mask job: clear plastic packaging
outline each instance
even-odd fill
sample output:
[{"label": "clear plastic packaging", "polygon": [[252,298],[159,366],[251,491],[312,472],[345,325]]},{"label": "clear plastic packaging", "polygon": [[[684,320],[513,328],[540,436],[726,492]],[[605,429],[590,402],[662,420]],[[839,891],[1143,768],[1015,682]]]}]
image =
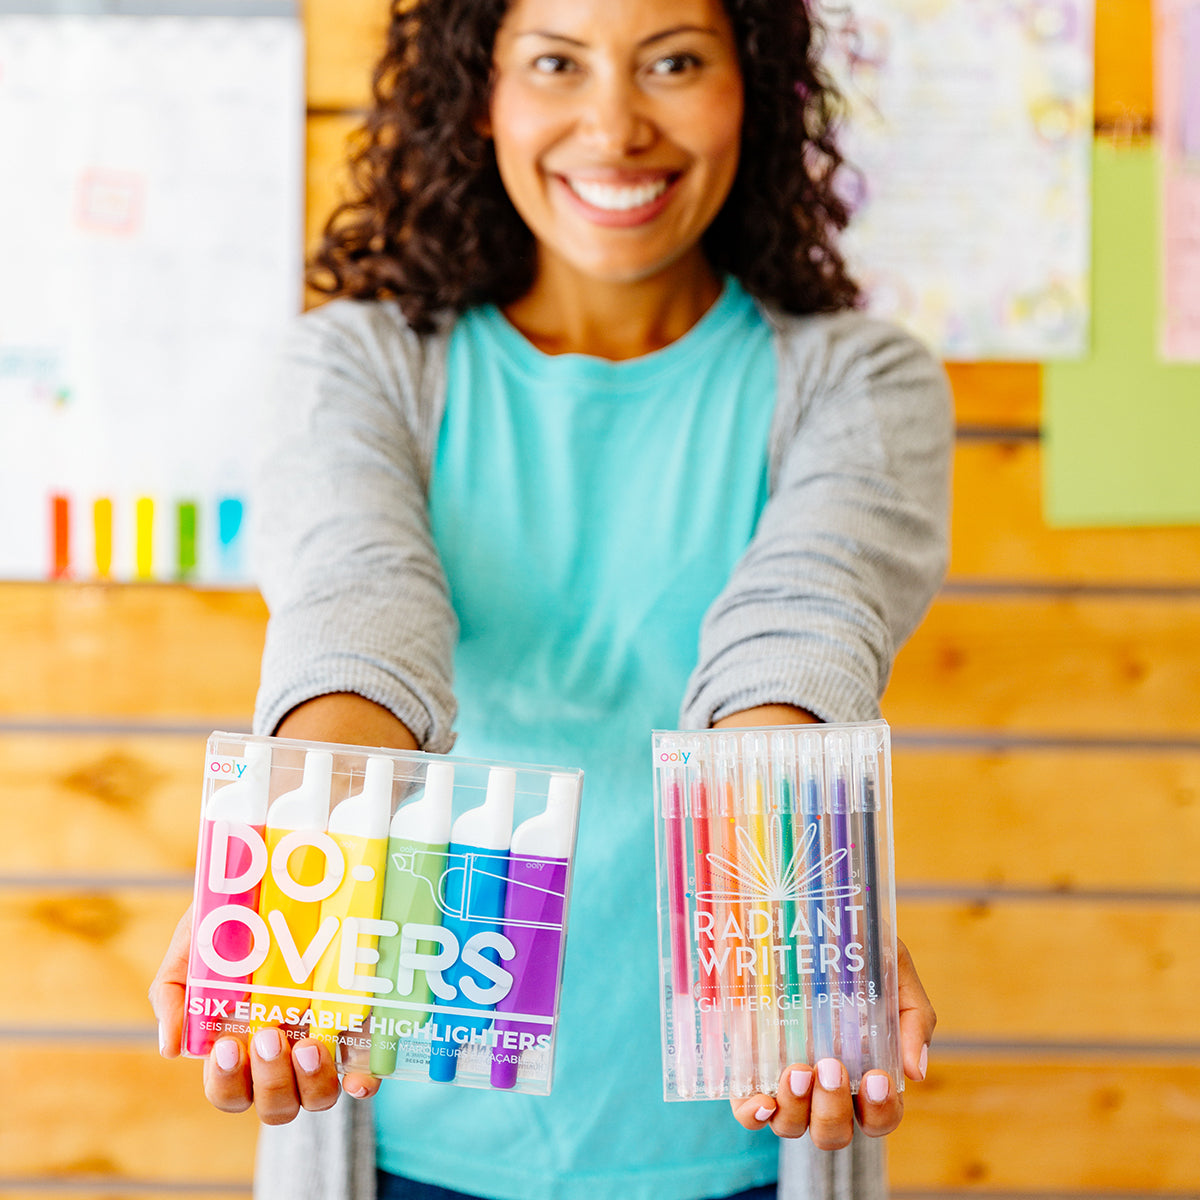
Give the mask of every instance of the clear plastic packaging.
[{"label": "clear plastic packaging", "polygon": [[899,1041],[890,777],[890,734],[885,721],[871,723],[653,733],[655,787],[664,1096],[668,1100],[713,1099],[775,1093],[784,1067],[832,1056],[843,1061],[855,1093],[865,1070],[884,1069],[897,1091],[904,1087]]},{"label": "clear plastic packaging", "polygon": [[248,1038],[263,1025],[279,1025],[291,1041],[311,1036],[328,1044],[338,1069],[540,1094],[549,1094],[582,772],[214,732],[207,746],[185,1014],[184,1054],[200,1058],[222,1034]]}]

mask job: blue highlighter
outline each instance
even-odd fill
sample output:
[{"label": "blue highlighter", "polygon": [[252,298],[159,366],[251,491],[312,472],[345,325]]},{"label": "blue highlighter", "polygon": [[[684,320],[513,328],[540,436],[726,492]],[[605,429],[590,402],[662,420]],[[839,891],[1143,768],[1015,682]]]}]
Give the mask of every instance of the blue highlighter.
[{"label": "blue highlighter", "polygon": [[[443,928],[457,940],[459,952],[454,964],[440,972],[442,987],[430,984],[442,1003],[432,1020],[439,1038],[431,1045],[430,1080],[452,1083],[456,1075],[460,1050],[490,1027],[495,1003],[509,988],[497,980],[511,982],[502,971],[503,924],[516,779],[513,769],[495,767],[490,770],[484,804],[461,815],[452,825],[447,868],[441,880]],[[494,974],[487,970],[489,963],[499,968]],[[470,1015],[472,1009],[482,1015]]]}]

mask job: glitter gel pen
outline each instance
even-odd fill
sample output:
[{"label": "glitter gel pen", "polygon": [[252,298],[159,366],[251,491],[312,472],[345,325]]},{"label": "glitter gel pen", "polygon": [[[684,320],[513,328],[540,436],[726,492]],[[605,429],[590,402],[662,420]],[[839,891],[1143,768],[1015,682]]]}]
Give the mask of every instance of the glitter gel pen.
[{"label": "glitter gel pen", "polygon": [[700,1006],[701,1048],[700,1080],[704,1094],[711,1098],[725,1096],[726,1072],[720,959],[722,940],[718,923],[719,906],[714,895],[713,872],[713,834],[720,836],[719,817],[715,811],[707,750],[707,738],[695,737],[685,740],[687,751],[687,792],[691,823],[695,898],[693,926],[697,981],[695,989]]},{"label": "glitter gel pen", "polygon": [[796,940],[799,912],[798,896],[801,890],[804,867],[802,853],[796,844],[795,829],[803,823],[797,815],[796,790],[797,759],[794,733],[789,730],[772,734],[770,738],[772,815],[772,825],[778,830],[780,871],[779,884],[780,925],[778,942],[782,959],[779,979],[780,1015],[783,1028],[786,1063],[805,1062],[808,1048],[806,1005],[799,967],[800,947]]},{"label": "glitter gel pen", "polygon": [[677,743],[666,742],[663,749],[677,756],[665,770],[662,788],[662,811],[666,856],[668,921],[671,960],[670,983],[670,1020],[675,1058],[675,1091],[681,1098],[691,1098],[695,1095],[697,1080],[695,1013],[692,984],[691,928],[689,923],[686,788],[686,772]]},{"label": "glitter gel pen", "polygon": [[[801,973],[807,984],[812,1016],[812,1062],[835,1055],[832,990],[827,958],[824,952],[825,908],[825,838],[822,832],[827,826],[824,801],[824,776],[821,734],[814,732],[800,733],[800,811],[803,823],[803,847],[805,855],[806,917],[810,955],[801,957]],[[801,944],[797,943],[798,952],[802,952]]]},{"label": "glitter gel pen", "polygon": [[826,740],[829,819],[832,834],[834,889],[830,914],[838,939],[838,1006],[839,1056],[853,1084],[861,1077],[862,1044],[855,962],[861,955],[861,944],[855,941],[855,926],[861,934],[861,906],[852,904],[857,888],[853,881],[852,870],[855,859],[851,823],[851,766],[848,734],[829,733]]},{"label": "glitter gel pen", "polygon": [[743,895],[744,880],[753,873],[752,858],[744,843],[745,832],[739,819],[742,800],[739,738],[734,734],[716,735],[713,769],[713,799],[716,807],[714,827],[720,829],[719,871],[714,871],[714,890],[723,900],[718,916],[724,966],[722,975],[725,1024],[729,1047],[728,1090],[730,1097],[744,1098],[755,1094],[755,1033],[751,1006],[755,996],[752,968],[756,956],[748,938],[749,907]]}]

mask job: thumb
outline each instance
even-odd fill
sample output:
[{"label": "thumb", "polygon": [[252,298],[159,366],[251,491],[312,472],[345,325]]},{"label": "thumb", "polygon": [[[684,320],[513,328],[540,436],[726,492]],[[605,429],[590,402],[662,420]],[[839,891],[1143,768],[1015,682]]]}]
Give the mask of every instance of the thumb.
[{"label": "thumb", "polygon": [[166,1058],[176,1058],[181,1051],[185,988],[191,937],[192,910],[190,905],[177,925],[166,952],[149,990],[149,1002],[157,1020],[160,1052]]}]

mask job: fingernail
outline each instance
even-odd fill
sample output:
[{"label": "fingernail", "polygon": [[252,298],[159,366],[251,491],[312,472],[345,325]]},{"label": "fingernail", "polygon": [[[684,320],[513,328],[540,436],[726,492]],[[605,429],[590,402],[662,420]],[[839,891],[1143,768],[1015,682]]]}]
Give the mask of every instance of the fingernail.
[{"label": "fingernail", "polygon": [[219,1069],[226,1072],[234,1070],[238,1066],[240,1059],[240,1050],[237,1042],[229,1037],[217,1041],[214,1046],[213,1057]]},{"label": "fingernail", "polygon": [[864,1082],[865,1089],[868,1099],[874,1103],[882,1103],[887,1099],[889,1091],[889,1080],[887,1075],[873,1073],[866,1076]]},{"label": "fingernail", "polygon": [[164,1026],[160,1023],[158,1026],[158,1043],[160,1055],[164,1055],[166,1048],[166,1036]]},{"label": "fingernail", "polygon": [[365,1098],[368,1093],[367,1088],[360,1084],[358,1087],[351,1089],[346,1089],[348,1093],[353,1097],[359,1099]]},{"label": "fingernail", "polygon": [[789,1085],[794,1096],[802,1097],[807,1094],[812,1084],[813,1074],[811,1070],[803,1068],[795,1068],[790,1072]]},{"label": "fingernail", "polygon": [[773,1109],[762,1106],[755,1112],[755,1120],[762,1122],[767,1122],[775,1114]]},{"label": "fingernail", "polygon": [[298,1066],[305,1072],[309,1074],[315,1073],[320,1066],[321,1058],[319,1048],[311,1043],[296,1047],[293,1056]]},{"label": "fingernail", "polygon": [[928,1055],[929,1049],[928,1045],[923,1045],[918,1064],[918,1071],[919,1079],[923,1081],[926,1077],[928,1061]]},{"label": "fingernail", "polygon": [[278,1057],[282,1050],[282,1038],[278,1030],[273,1028],[260,1029],[254,1036],[253,1043],[255,1051],[259,1058],[264,1061],[271,1061]]},{"label": "fingernail", "polygon": [[816,1071],[822,1087],[828,1091],[835,1091],[840,1088],[842,1080],[842,1072],[841,1065],[836,1059],[826,1058],[819,1061],[816,1065]]}]

